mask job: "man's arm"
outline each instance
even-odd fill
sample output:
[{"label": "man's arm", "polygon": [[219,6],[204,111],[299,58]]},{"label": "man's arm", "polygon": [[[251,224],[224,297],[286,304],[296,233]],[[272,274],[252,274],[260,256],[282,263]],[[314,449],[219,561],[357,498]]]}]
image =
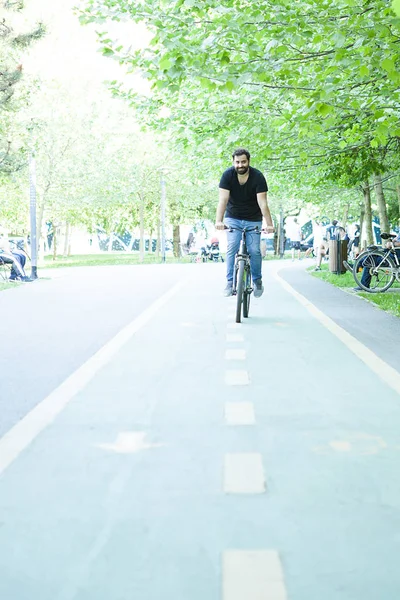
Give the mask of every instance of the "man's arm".
[{"label": "man's arm", "polygon": [[269,232],[274,232],[274,227],[267,200],[267,192],[257,193],[257,201],[263,216],[263,229],[265,229]]},{"label": "man's arm", "polygon": [[215,226],[217,230],[223,230],[225,227],[223,221],[224,216],[229,199],[230,195],[230,191],[219,187],[219,200],[216,213],[216,222]]}]

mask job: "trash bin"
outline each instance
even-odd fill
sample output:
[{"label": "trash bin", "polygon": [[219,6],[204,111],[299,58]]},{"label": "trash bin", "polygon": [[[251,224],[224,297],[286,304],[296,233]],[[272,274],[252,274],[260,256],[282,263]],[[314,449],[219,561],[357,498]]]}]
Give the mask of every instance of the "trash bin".
[{"label": "trash bin", "polygon": [[329,240],[329,271],[338,274],[342,274],[346,272],[346,269],[343,264],[343,260],[347,260],[348,242],[347,240]]}]

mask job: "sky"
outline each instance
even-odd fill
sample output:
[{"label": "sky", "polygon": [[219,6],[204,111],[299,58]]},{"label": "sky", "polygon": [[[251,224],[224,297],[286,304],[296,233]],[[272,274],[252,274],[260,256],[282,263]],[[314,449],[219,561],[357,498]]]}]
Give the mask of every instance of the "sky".
[{"label": "sky", "polygon": [[[24,70],[33,75],[37,75],[44,79],[81,80],[89,81],[96,87],[100,85],[107,79],[125,79],[124,70],[115,60],[103,57],[99,51],[99,45],[96,39],[96,28],[100,27],[105,30],[105,25],[90,25],[82,26],[73,10],[79,0],[27,0],[24,15],[26,22],[33,23],[42,21],[46,24],[48,31],[45,39],[34,45],[28,56],[24,58]],[[145,28],[130,22],[125,23],[112,23],[106,28],[112,31],[112,38],[116,37],[135,46],[140,47],[147,44],[149,35]],[[145,90],[148,86],[138,77],[128,76],[135,82],[135,86]]]}]

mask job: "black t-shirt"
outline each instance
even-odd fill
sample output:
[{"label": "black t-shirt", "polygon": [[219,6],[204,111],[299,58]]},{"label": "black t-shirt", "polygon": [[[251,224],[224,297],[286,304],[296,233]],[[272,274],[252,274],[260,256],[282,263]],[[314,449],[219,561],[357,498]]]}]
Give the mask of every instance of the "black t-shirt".
[{"label": "black t-shirt", "polygon": [[262,214],[257,201],[257,193],[267,192],[268,188],[266,180],[263,174],[255,168],[249,167],[249,176],[247,182],[242,185],[239,183],[236,171],[234,167],[230,167],[223,174],[220,181],[219,188],[231,191],[225,214],[225,216],[242,220],[255,221],[262,221]]}]

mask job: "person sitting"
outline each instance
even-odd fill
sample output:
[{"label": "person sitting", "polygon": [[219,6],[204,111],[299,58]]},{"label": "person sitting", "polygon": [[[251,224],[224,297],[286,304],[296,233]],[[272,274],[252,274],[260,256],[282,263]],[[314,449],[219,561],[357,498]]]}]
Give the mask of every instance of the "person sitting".
[{"label": "person sitting", "polygon": [[[364,260],[361,260],[359,266],[363,267],[361,279],[361,283],[364,287],[369,288],[371,283],[370,265],[369,267],[364,266]],[[398,249],[393,250],[397,255],[398,258],[400,258],[400,232],[393,240],[386,243],[386,248],[392,248],[393,246]],[[374,255],[374,262],[377,267],[383,259],[379,259],[378,255]],[[355,291],[363,291],[363,288],[357,286],[352,289]],[[366,259],[371,260],[371,258],[367,254]]]},{"label": "person sitting", "polygon": [[11,249],[10,244],[3,230],[0,233],[2,234],[0,238],[0,263],[8,264],[12,265],[10,276],[10,281],[23,281],[27,282],[34,281],[26,275],[24,268],[26,257],[23,252],[17,249]]}]

